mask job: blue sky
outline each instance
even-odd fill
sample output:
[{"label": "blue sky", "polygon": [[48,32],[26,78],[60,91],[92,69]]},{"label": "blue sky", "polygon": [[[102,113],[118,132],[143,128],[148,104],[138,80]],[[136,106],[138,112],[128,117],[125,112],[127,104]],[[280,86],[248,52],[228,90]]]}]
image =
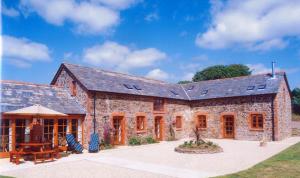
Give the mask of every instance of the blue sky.
[{"label": "blue sky", "polygon": [[267,0],[263,2],[259,0],[247,1],[228,0],[224,1],[214,0],[210,1],[188,0],[167,1],[117,0],[87,0],[83,1],[69,0],[14,0],[2,0],[2,36],[3,46],[2,69],[2,79],[11,80],[27,81],[37,83],[49,83],[62,62],[74,63],[89,66],[95,66],[105,69],[122,72],[173,82],[190,79],[195,72],[211,65],[239,63],[249,65],[254,74],[269,72],[272,60],[276,61],[277,70],[286,70],[291,87],[300,87],[300,1]]}]

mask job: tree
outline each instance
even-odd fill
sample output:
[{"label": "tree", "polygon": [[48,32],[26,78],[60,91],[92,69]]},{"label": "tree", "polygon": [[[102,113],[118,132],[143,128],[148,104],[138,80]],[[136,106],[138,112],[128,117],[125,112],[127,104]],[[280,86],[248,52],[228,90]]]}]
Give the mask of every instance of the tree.
[{"label": "tree", "polygon": [[217,65],[209,67],[206,68],[201,71],[199,71],[194,75],[193,80],[194,82],[208,80],[220,79],[227,78],[251,75],[251,71],[250,71],[249,67],[246,66],[241,64],[234,64],[230,65]]},{"label": "tree", "polygon": [[178,84],[184,84],[191,83],[193,81],[182,80],[184,81],[179,81]]},{"label": "tree", "polygon": [[293,112],[297,114],[300,114],[300,88],[295,88],[292,92],[292,100]]}]

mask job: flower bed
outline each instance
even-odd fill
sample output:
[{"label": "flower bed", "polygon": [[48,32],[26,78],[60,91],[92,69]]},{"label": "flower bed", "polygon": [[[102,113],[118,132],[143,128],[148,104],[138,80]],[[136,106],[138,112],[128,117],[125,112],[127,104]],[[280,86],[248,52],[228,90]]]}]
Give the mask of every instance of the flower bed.
[{"label": "flower bed", "polygon": [[181,153],[199,154],[211,154],[216,153],[223,152],[223,150],[221,147],[214,143],[210,141],[206,142],[203,141],[199,142],[191,140],[192,141],[188,141],[190,142],[185,141],[184,144],[180,145],[174,149],[176,150],[174,151]]}]

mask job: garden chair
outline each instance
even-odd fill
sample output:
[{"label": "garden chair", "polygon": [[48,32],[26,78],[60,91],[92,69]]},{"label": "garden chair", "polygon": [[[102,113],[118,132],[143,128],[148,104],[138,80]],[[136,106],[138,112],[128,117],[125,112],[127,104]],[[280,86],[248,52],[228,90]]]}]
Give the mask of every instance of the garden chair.
[{"label": "garden chair", "polygon": [[99,141],[99,137],[98,134],[94,133],[92,133],[90,139],[91,137],[89,144],[89,152],[91,153],[95,153],[99,151],[99,143],[100,145]]},{"label": "garden chair", "polygon": [[74,134],[66,134],[66,142],[67,140],[68,147],[71,151],[75,151],[77,153],[82,153],[83,149],[82,145],[78,142],[76,141],[73,135]]}]

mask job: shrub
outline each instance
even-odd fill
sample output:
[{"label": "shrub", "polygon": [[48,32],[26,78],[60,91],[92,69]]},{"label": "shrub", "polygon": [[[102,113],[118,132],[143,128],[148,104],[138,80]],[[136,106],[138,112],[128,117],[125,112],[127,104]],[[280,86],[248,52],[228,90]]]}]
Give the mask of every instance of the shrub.
[{"label": "shrub", "polygon": [[137,137],[133,137],[129,138],[129,145],[135,146],[136,145],[141,145],[141,139]]},{"label": "shrub", "polygon": [[146,137],[145,136],[145,140],[147,144],[157,143],[157,141],[153,138],[150,136]]},{"label": "shrub", "polygon": [[184,146],[187,146],[188,144],[188,142],[186,141],[184,141]]},{"label": "shrub", "polygon": [[208,140],[207,145],[212,146],[214,145],[214,143],[210,141],[209,142]]},{"label": "shrub", "polygon": [[113,148],[113,144],[112,146],[109,142],[108,144],[106,143],[105,143],[104,139],[101,139],[100,141],[100,145],[101,149],[109,149]]}]

